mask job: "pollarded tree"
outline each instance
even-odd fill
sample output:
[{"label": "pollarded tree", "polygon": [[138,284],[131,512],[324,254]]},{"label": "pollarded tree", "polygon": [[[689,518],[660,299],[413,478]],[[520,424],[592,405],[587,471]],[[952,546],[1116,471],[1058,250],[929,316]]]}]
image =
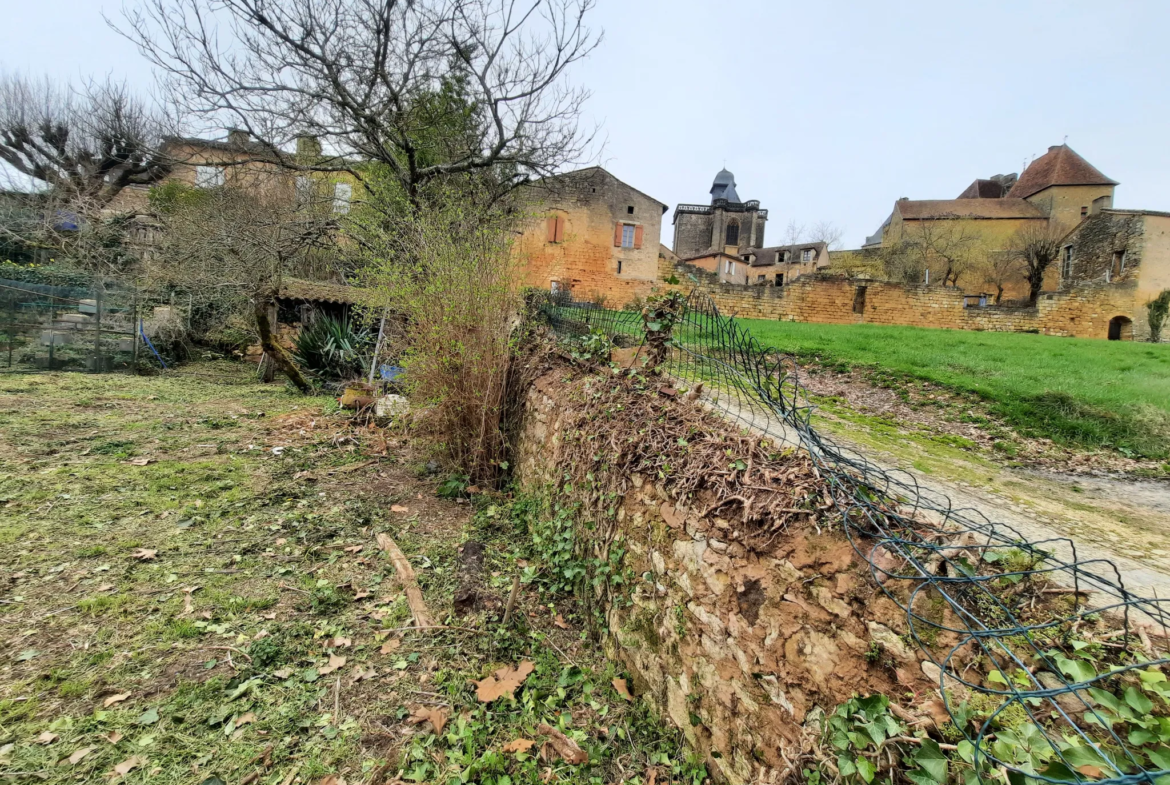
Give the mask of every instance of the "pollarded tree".
[{"label": "pollarded tree", "polygon": [[1052,264],[1058,259],[1063,238],[1067,233],[1066,229],[1051,221],[1033,223],[1018,231],[1013,239],[1012,249],[1021,266],[1025,277],[1029,285],[1029,304],[1035,304],[1042,288],[1045,274]]},{"label": "pollarded tree", "polygon": [[11,74],[0,75],[0,158],[17,174],[42,184],[52,193],[54,200],[88,216],[105,208],[130,185],[149,185],[160,181],[170,173],[171,165],[162,148],[170,129],[165,114],[133,95],[125,85],[110,81],[89,83],[79,91],[57,85],[47,79],[38,81]]},{"label": "pollarded tree", "polygon": [[10,74],[0,75],[0,156],[7,188],[21,197],[21,221],[0,220],[0,236],[7,245],[40,250],[82,268],[98,272],[121,272],[138,260],[128,244],[134,227],[132,210],[118,210],[118,197],[132,186],[155,184],[171,172],[171,163],[163,149],[171,127],[164,112],[135,97],[124,84],[90,82],[80,90]]},{"label": "pollarded tree", "polygon": [[169,95],[190,115],[242,128],[258,140],[265,154],[304,167],[287,153],[295,137],[310,135],[319,140],[325,153],[310,164],[314,169],[351,169],[355,160],[383,164],[417,208],[427,183],[449,176],[493,171],[493,187],[503,191],[584,158],[593,136],[579,131],[580,112],[588,92],[565,84],[565,71],[591,51],[599,40],[584,23],[594,0],[299,0],[143,0],[143,5],[127,15],[123,31],[163,73]]}]

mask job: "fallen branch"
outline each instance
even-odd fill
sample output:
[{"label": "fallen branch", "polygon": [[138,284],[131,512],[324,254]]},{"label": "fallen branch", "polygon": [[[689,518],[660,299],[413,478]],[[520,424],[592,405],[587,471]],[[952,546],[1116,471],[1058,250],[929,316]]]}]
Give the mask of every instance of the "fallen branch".
[{"label": "fallen branch", "polygon": [[395,568],[400,583],[403,587],[415,624],[419,627],[432,627],[434,624],[417,583],[415,574],[407,558],[390,536],[384,533],[380,533],[375,536],[379,548],[387,553]]}]

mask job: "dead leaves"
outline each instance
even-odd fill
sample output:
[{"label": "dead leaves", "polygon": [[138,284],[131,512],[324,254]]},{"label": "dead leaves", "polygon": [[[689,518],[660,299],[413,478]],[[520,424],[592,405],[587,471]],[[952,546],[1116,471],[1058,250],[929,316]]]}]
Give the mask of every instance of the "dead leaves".
[{"label": "dead leaves", "polygon": [[343,657],[330,653],[327,665],[323,666],[318,669],[318,673],[321,675],[326,675],[339,669],[345,665],[347,661],[347,657]]},{"label": "dead leaves", "polygon": [[351,638],[341,637],[335,637],[325,641],[324,648],[329,649],[349,647],[353,644]]},{"label": "dead leaves", "polygon": [[102,737],[107,741],[112,744],[116,744],[124,738],[124,735],[120,732],[115,730]]},{"label": "dead leaves", "polygon": [[43,745],[48,745],[59,739],[59,735],[50,731],[46,730],[39,735],[36,740],[36,743]]},{"label": "dead leaves", "polygon": [[446,709],[440,708],[418,707],[414,711],[410,717],[409,722],[416,725],[425,722],[430,722],[436,735],[441,735],[449,716]]},{"label": "dead leaves", "polygon": [[627,682],[625,679],[617,678],[612,679],[612,685],[617,693],[627,701],[632,701],[633,697],[629,691]]},{"label": "dead leaves", "polygon": [[380,654],[389,654],[398,649],[401,645],[401,639],[395,638],[391,638],[382,643],[380,650]]},{"label": "dead leaves", "polygon": [[131,555],[134,559],[141,561],[147,561],[154,560],[157,555],[157,550],[142,548],[136,548]]},{"label": "dead leaves", "polygon": [[378,677],[377,671],[373,668],[370,668],[366,670],[359,669],[354,675],[351,684],[356,684],[364,680],[368,680]]},{"label": "dead leaves", "polygon": [[112,771],[106,775],[109,778],[124,776],[133,770],[146,764],[147,760],[140,756],[134,756],[116,765]]},{"label": "dead leaves", "polygon": [[140,466],[145,466],[155,461],[155,459],[147,457],[137,457],[139,458],[134,458],[128,461],[129,465]]},{"label": "dead leaves", "polygon": [[392,505],[391,510],[392,512],[401,514],[405,514],[409,512],[408,508],[404,506],[395,504],[396,505]]},{"label": "dead leaves", "polygon": [[516,690],[534,670],[534,664],[530,661],[524,661],[514,668],[505,667],[496,671],[494,675],[477,682],[477,697],[481,702],[489,703],[505,695],[513,697]]},{"label": "dead leaves", "polygon": [[573,740],[560,731],[546,724],[540,724],[537,729],[539,733],[548,737],[548,741],[542,746],[541,755],[547,761],[551,761],[552,755],[549,753],[554,753],[570,764],[577,765],[588,762],[589,758],[588,754]]},{"label": "dead leaves", "polygon": [[82,748],[74,752],[66,761],[71,765],[75,765],[96,749],[98,747],[91,746]]},{"label": "dead leaves", "polygon": [[107,697],[103,702],[103,708],[108,708],[116,704],[124,701],[130,697],[132,693],[126,692],[128,693],[120,693]]},{"label": "dead leaves", "polygon": [[535,741],[524,738],[518,738],[502,746],[502,752],[507,753],[526,752],[535,745]]}]

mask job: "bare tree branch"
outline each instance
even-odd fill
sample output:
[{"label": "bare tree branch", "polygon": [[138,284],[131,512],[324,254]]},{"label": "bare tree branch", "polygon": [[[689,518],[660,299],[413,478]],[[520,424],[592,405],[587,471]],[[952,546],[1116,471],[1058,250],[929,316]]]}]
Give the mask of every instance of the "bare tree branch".
[{"label": "bare tree branch", "polygon": [[[355,159],[384,163],[413,200],[422,186],[439,177],[490,170],[504,190],[585,159],[594,135],[578,131],[581,108],[589,93],[565,84],[566,70],[590,53],[600,40],[584,23],[595,0],[286,0],[146,0],[117,26],[163,74],[164,85],[188,117],[244,129],[286,164],[305,167],[286,152],[294,138],[306,135],[319,139],[326,153],[310,165],[318,169],[353,169]],[[464,101],[435,100],[454,84]]]}]

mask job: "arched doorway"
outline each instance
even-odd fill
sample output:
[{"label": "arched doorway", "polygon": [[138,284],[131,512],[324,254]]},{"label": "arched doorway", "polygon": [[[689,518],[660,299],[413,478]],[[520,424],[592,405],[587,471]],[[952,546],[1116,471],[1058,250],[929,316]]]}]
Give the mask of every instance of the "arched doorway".
[{"label": "arched doorway", "polygon": [[1133,341],[1133,335],[1132,320],[1125,316],[1115,316],[1110,320],[1108,328],[1108,340]]}]

